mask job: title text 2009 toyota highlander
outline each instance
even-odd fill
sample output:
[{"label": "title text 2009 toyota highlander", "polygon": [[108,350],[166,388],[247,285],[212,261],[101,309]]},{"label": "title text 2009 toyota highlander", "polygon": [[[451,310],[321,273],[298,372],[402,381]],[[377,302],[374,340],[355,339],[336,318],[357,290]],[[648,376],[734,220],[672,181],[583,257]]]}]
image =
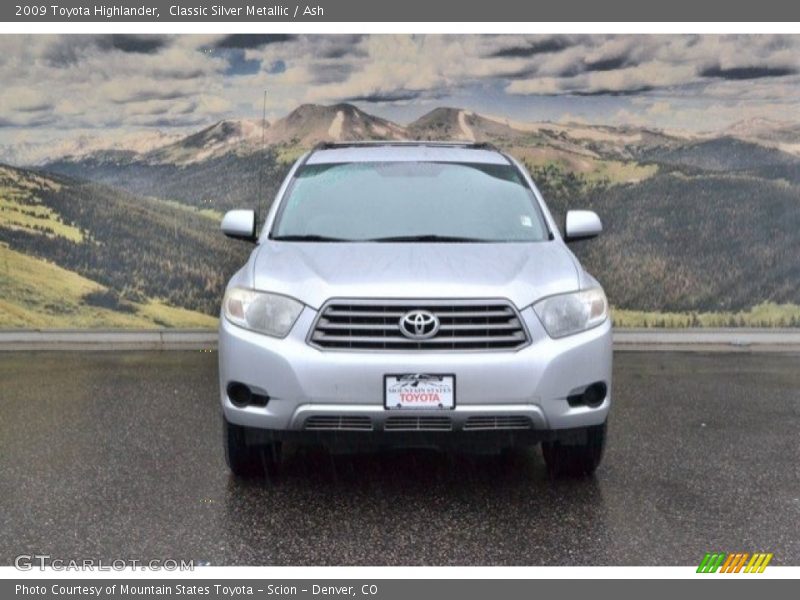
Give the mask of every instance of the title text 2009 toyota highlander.
[{"label": "title text 2009 toyota highlander", "polygon": [[590,211],[568,211],[563,237],[529,174],[516,160],[486,144],[373,142],[322,144],[298,160],[282,185],[258,235],[254,210],[227,212],[221,226],[226,235],[257,243],[246,264],[231,278],[223,302],[219,333],[219,367],[226,460],[235,475],[248,476],[276,466],[282,441],[408,446],[424,445],[505,448],[541,442],[546,465],[552,476],[593,474],[601,459],[611,398],[611,328],[605,294],[596,280],[584,270],[565,243],[595,236],[602,230],[598,216]]}]

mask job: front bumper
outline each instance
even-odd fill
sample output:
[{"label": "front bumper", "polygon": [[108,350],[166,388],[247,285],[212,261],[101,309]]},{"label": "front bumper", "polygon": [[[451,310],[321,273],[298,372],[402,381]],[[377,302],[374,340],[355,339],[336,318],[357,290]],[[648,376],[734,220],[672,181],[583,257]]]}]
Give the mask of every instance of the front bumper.
[{"label": "front bumper", "polygon": [[[367,417],[356,421],[369,424],[369,432],[399,433],[388,421],[394,417],[421,417],[413,423],[423,429],[431,417],[448,417],[450,425],[448,431],[467,433],[469,417],[502,417],[496,421],[502,427],[506,417],[524,417],[533,431],[560,430],[598,425],[606,420],[611,401],[612,350],[610,321],[586,332],[556,340],[548,336],[531,308],[520,311],[531,338],[530,344],[516,351],[459,352],[393,351],[324,351],[308,345],[305,339],[317,313],[306,306],[286,339],[276,339],[239,328],[221,318],[219,336],[219,368],[222,410],[228,422],[248,427],[284,431],[306,431],[309,417]],[[418,410],[386,410],[383,405],[384,377],[388,373],[451,373],[456,375],[456,408],[444,411]],[[270,396],[266,406],[235,406],[226,395],[227,384],[234,381],[244,383],[257,393]],[[605,382],[609,393],[598,406],[570,406],[566,399],[596,382]],[[346,418],[341,421],[346,425],[352,421]],[[509,419],[519,425],[519,419]]]}]

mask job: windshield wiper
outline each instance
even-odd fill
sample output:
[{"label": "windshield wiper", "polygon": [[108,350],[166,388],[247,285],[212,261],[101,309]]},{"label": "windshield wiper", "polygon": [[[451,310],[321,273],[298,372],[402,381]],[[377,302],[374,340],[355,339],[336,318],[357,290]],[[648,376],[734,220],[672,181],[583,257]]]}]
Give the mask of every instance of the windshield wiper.
[{"label": "windshield wiper", "polygon": [[309,242],[351,242],[354,240],[313,234],[291,234],[289,235],[275,236],[271,238],[274,241],[286,241]]},{"label": "windshield wiper", "polygon": [[313,234],[288,234],[270,238],[275,241],[318,242],[375,242],[379,243],[402,242],[434,242],[445,243],[449,242],[462,243],[485,243],[490,241],[485,239],[457,236],[452,236],[432,234],[392,236],[376,238],[358,239],[349,239]]},{"label": "windshield wiper", "polygon": [[411,235],[393,236],[369,239],[364,241],[375,242],[436,242],[445,243],[449,242],[466,243],[487,243],[489,240],[477,238],[431,234],[426,234],[422,235]]}]

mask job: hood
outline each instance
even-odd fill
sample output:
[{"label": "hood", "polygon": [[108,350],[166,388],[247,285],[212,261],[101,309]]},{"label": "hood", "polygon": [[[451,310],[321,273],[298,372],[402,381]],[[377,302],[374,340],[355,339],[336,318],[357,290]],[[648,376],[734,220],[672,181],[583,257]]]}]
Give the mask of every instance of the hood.
[{"label": "hood", "polygon": [[567,248],[560,242],[478,244],[462,243],[295,243],[265,241],[251,257],[254,289],[284,294],[295,298],[314,308],[320,308],[329,298],[508,298],[521,310],[543,296],[579,289],[579,274],[575,260]]}]

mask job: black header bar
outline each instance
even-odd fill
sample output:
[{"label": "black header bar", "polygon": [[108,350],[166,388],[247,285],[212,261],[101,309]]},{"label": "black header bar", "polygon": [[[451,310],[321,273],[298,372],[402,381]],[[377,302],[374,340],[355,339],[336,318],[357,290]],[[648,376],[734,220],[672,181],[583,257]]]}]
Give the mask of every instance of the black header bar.
[{"label": "black header bar", "polygon": [[644,2],[640,0],[544,0],[534,1],[512,0],[409,0],[390,2],[378,0],[317,0],[313,2],[261,2],[250,0],[128,0],[91,1],[87,0],[14,0],[0,4],[0,18],[5,22],[253,22],[261,23],[282,22],[532,22],[800,22],[800,3],[792,3],[785,0],[761,0],[757,2],[693,0],[672,0],[668,2]]}]

